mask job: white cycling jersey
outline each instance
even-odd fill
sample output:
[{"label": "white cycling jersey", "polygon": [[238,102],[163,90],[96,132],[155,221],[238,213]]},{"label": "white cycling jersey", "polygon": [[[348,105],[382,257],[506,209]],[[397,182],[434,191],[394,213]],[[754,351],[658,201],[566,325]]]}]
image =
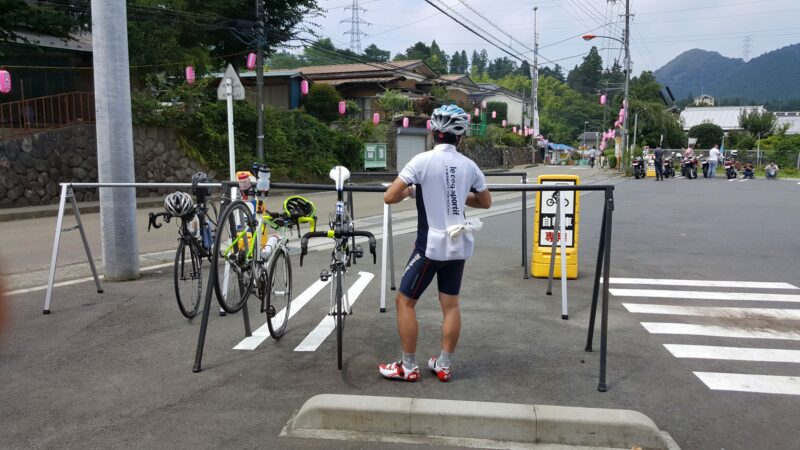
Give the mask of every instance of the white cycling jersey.
[{"label": "white cycling jersey", "polygon": [[463,260],[468,258],[473,254],[474,240],[471,233],[460,233],[454,238],[450,238],[447,228],[465,224],[465,204],[468,193],[472,190],[483,193],[487,188],[484,175],[473,161],[458,152],[455,146],[447,144],[439,144],[432,150],[415,156],[398,175],[407,185],[416,185],[416,202],[418,213],[418,227],[416,249],[429,259],[439,261]]}]

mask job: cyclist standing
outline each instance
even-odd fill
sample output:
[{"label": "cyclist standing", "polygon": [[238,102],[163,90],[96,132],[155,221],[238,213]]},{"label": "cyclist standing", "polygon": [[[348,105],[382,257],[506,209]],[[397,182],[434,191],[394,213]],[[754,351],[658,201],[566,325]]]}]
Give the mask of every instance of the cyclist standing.
[{"label": "cyclist standing", "polygon": [[440,356],[429,359],[428,366],[444,382],[449,381],[451,374],[451,359],[459,338],[461,324],[459,296],[465,262],[473,253],[474,240],[464,217],[465,206],[487,209],[491,206],[491,198],[484,176],[475,163],[456,150],[468,126],[468,115],[455,104],[436,108],[431,117],[431,125],[436,145],[433,150],[417,155],[409,162],[386,192],[383,198],[387,204],[397,203],[408,197],[415,198],[418,214],[418,229],[416,243],[404,273],[396,300],[397,320],[403,355],[400,361],[379,365],[379,372],[386,378],[417,382],[420,374],[416,359],[418,324],[415,309],[416,303],[436,275],[443,318]]}]

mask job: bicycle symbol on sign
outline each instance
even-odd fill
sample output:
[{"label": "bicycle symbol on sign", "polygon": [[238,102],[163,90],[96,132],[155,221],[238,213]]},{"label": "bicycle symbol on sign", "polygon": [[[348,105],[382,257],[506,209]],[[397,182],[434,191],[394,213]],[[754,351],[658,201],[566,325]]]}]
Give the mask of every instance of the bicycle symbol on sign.
[{"label": "bicycle symbol on sign", "polygon": [[[556,196],[557,198],[557,194],[555,191],[546,201],[546,205],[550,207],[556,205],[557,201]],[[565,197],[564,200],[564,206],[567,207],[569,206],[569,199]]]}]

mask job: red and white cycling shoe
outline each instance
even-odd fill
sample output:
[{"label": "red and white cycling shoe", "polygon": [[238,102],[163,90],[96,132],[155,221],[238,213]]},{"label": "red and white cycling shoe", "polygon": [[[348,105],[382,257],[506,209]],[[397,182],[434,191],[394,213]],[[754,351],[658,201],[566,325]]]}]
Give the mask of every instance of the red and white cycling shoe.
[{"label": "red and white cycling shoe", "polygon": [[420,374],[419,367],[417,366],[410,370],[403,367],[402,361],[398,361],[379,365],[379,371],[381,375],[388,379],[402,380],[412,382],[419,380]]},{"label": "red and white cycling shoe", "polygon": [[428,366],[437,376],[441,382],[447,382],[450,380],[452,372],[450,367],[437,367],[436,363],[437,361],[437,357],[431,357],[428,363]]}]

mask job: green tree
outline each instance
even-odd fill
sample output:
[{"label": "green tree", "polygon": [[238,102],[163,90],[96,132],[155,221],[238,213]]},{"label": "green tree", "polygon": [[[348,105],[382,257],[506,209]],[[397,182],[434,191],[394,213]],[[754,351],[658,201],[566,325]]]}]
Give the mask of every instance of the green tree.
[{"label": "green tree", "polygon": [[760,111],[754,108],[749,111],[743,109],[739,117],[739,123],[741,127],[750,133],[755,136],[766,137],[772,134],[775,128],[777,120],[774,114],[765,110]]},{"label": "green tree", "polygon": [[473,51],[471,62],[471,72],[474,76],[478,77],[482,77],[486,71],[488,64],[488,53],[485,49],[478,53],[477,50]]},{"label": "green tree", "polygon": [[517,71],[516,63],[508,57],[500,57],[491,62],[488,67],[487,72],[490,78],[497,80],[501,79]]},{"label": "green tree", "polygon": [[16,33],[22,31],[47,34],[64,39],[70,39],[70,33],[78,29],[88,27],[90,18],[87,5],[77,1],[68,1],[58,2],[60,5],[51,5],[47,2],[31,2],[23,0],[0,0],[0,41],[8,41],[13,42],[19,39],[24,42],[28,42],[28,40]]},{"label": "green tree", "polygon": [[463,68],[464,64],[462,63],[461,56],[461,52],[455,51],[450,59],[450,73],[457,74],[461,74],[466,73],[465,69]]},{"label": "green tree", "polygon": [[382,62],[390,61],[391,51],[383,50],[379,48],[373,43],[364,50],[364,56],[373,61]]},{"label": "green tree", "polygon": [[[223,68],[228,62],[236,67],[244,65],[245,59],[242,54],[253,50],[253,46],[243,41],[242,35],[252,36],[253,24],[256,18],[251,0],[166,0],[158,2],[151,0],[128,0],[128,34],[130,61],[134,86],[141,83],[154,73],[164,73],[175,79],[180,79],[185,65],[193,65],[198,75]],[[286,1],[268,0],[264,4],[269,14],[266,21],[267,35],[265,54],[272,54],[281,44],[295,35],[299,24],[305,19],[320,14],[316,0],[290,0]],[[89,4],[84,0],[74,0],[81,4]]]},{"label": "green tree", "polygon": [[548,66],[541,68],[539,72],[540,78],[547,76],[554,78],[560,82],[564,82],[565,78],[562,70],[560,65],[556,64],[552,69]]},{"label": "green tree", "polygon": [[433,40],[430,49],[431,54],[430,58],[425,61],[433,70],[439,74],[448,74],[448,68],[449,58],[447,54],[441,50],[435,40]]},{"label": "green tree", "polygon": [[405,52],[397,54],[394,59],[397,60],[428,60],[431,56],[431,47],[421,41],[416,43],[412,47],[407,48]]},{"label": "green tree", "polygon": [[390,117],[394,117],[403,112],[408,111],[411,107],[411,100],[401,92],[397,90],[393,90],[389,89],[378,100],[378,106]]},{"label": "green tree", "polygon": [[322,38],[303,48],[303,61],[305,66],[315,66],[352,63],[352,60],[345,57],[342,50],[337,49],[330,38]]},{"label": "green tree", "polygon": [[462,50],[461,53],[460,57],[461,63],[461,69],[462,69],[460,73],[468,74],[469,73],[469,63],[470,63],[469,59],[465,50]]},{"label": "green tree", "polygon": [[721,145],[722,140],[724,133],[723,129],[719,126],[710,122],[706,122],[693,126],[688,132],[688,137],[693,138],[697,138],[698,140],[695,147],[699,149],[709,149],[715,145]]},{"label": "green tree", "polygon": [[286,52],[280,52],[275,54],[269,58],[267,64],[272,69],[293,69],[304,66],[304,61],[297,56],[293,54]]},{"label": "green tree", "polygon": [[526,60],[522,62],[522,63],[517,71],[517,74],[530,78],[531,74],[531,68],[529,63]]},{"label": "green tree", "polygon": [[328,123],[335,121],[339,118],[338,109],[338,104],[341,99],[339,94],[336,89],[329,85],[319,83],[312,86],[306,99],[305,98],[304,106],[306,113],[314,117],[323,122]]},{"label": "green tree", "polygon": [[596,93],[598,89],[602,75],[603,64],[597,48],[593,46],[588,55],[584,58],[582,63],[574,68],[567,76],[567,83],[572,86],[581,93]]}]

